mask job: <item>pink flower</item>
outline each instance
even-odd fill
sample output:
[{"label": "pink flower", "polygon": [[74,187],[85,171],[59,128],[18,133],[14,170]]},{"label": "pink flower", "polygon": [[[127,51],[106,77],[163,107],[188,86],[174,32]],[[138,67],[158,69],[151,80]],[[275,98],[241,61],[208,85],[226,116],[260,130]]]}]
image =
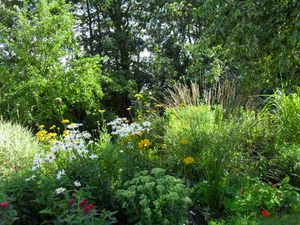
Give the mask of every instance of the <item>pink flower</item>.
[{"label": "pink flower", "polygon": [[0,204],[0,208],[7,208],[9,205],[9,203],[5,201],[6,202],[1,202]]}]

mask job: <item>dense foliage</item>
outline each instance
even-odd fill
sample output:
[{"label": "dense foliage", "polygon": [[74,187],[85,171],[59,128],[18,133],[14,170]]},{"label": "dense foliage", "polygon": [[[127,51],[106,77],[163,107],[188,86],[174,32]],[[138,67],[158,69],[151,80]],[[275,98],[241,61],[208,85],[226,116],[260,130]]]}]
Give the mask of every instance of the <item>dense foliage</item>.
[{"label": "dense foliage", "polygon": [[300,224],[300,70],[300,3],[294,0],[225,0],[196,1],[190,0],[143,1],[139,0],[2,0],[0,4],[0,225],[74,224],[99,225],[121,224],[152,225],[175,225],[190,224],[201,225]]}]

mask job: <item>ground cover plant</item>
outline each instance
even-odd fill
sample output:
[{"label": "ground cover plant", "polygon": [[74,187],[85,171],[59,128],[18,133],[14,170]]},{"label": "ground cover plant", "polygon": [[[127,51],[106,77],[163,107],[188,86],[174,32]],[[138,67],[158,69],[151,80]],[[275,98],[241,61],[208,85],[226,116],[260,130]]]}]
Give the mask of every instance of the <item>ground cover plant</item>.
[{"label": "ground cover plant", "polygon": [[196,1],[192,0],[178,1],[103,0],[99,1],[31,0],[0,1],[0,225],[76,224],[81,225],[184,225],[262,225],[271,224],[300,225],[300,98],[299,77],[299,3],[295,1]]}]

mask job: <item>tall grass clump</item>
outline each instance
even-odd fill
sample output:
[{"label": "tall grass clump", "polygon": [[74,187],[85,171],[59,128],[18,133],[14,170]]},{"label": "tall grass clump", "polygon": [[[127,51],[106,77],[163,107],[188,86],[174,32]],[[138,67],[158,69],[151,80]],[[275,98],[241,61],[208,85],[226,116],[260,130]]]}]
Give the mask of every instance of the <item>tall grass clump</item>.
[{"label": "tall grass clump", "polygon": [[239,124],[225,118],[224,109],[220,106],[215,106],[204,105],[200,106],[189,106],[172,109],[168,109],[166,113],[168,124],[166,131],[165,140],[168,146],[167,158],[166,162],[171,170],[181,170],[183,175],[192,182],[196,182],[203,181],[206,190],[204,194],[205,200],[209,207],[217,210],[221,208],[223,195],[223,186],[230,169],[230,168],[239,169],[240,160],[242,159],[239,149],[239,131],[240,129]]},{"label": "tall grass clump", "polygon": [[25,128],[20,125],[15,123],[2,121],[0,119],[0,176],[7,176],[14,173],[21,171],[23,169],[30,168],[34,155],[37,151],[39,149],[39,145],[32,134],[31,131]]},{"label": "tall grass clump", "polygon": [[279,141],[283,143],[284,142],[288,144],[296,144],[294,143],[300,144],[300,88],[298,88],[295,93],[287,95],[284,91],[278,91],[269,97],[268,102],[264,110],[265,113],[270,113],[273,118],[276,128],[278,132]]}]

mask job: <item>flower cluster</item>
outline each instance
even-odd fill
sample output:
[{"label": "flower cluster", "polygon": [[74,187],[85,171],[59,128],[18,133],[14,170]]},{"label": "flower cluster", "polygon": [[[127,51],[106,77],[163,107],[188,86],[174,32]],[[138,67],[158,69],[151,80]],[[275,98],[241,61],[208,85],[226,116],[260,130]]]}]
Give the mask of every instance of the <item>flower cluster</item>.
[{"label": "flower cluster", "polygon": [[57,133],[53,132],[49,132],[49,133],[45,130],[41,130],[36,133],[36,137],[37,137],[39,141],[46,142],[47,142],[51,143],[56,141]]},{"label": "flower cluster", "polygon": [[145,121],[141,123],[133,122],[135,123],[128,124],[128,122],[127,118],[118,118],[114,120],[111,122],[107,124],[111,126],[113,131],[112,134],[117,135],[120,137],[125,137],[129,136],[140,135],[145,132],[149,132],[151,124],[149,121]]},{"label": "flower cluster", "polygon": [[[57,140],[51,143],[50,152],[44,155],[40,154],[36,154],[34,160],[32,169],[33,171],[39,168],[42,164],[47,162],[52,164],[58,156],[59,152],[67,152],[70,160],[76,159],[76,157],[87,157],[91,159],[96,159],[98,156],[89,153],[87,141],[92,137],[88,132],[80,132],[77,128],[82,124],[71,124],[67,126],[68,135],[64,135],[63,140]],[[60,179],[61,175],[65,175],[63,171],[60,171],[57,176],[58,179]],[[93,141],[89,141],[90,144]]]},{"label": "flower cluster", "polygon": [[83,200],[79,203],[79,204],[81,208],[84,215],[85,215],[89,214],[92,209],[94,208],[94,204],[90,203],[89,205],[86,199],[85,199]]}]

